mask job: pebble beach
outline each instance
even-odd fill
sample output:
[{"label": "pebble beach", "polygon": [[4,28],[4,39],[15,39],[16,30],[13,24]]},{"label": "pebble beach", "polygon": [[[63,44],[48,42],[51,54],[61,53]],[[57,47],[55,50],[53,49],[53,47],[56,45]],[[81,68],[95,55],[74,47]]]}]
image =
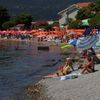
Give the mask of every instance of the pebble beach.
[{"label": "pebble beach", "polygon": [[[40,80],[37,84],[28,88],[27,91],[28,96],[30,96],[32,100],[96,100],[100,100],[100,64],[96,64],[95,67],[96,71],[93,73],[81,75],[78,76],[78,78],[72,79],[60,80],[60,78],[54,78],[44,79]],[[36,99],[36,93],[38,93],[38,97]],[[34,87],[35,85],[35,89]],[[34,98],[35,95],[35,99]],[[39,88],[36,88],[37,87]]]},{"label": "pebble beach", "polygon": [[[82,75],[75,79],[70,79],[61,81],[59,78],[56,78],[44,79],[38,82],[37,87],[39,88],[38,86],[41,86],[40,90],[41,90],[40,92],[39,89],[36,88],[33,88],[34,86],[29,89],[28,90],[28,96],[30,95],[32,99],[33,100],[100,100],[100,64],[96,65],[96,72],[88,74]],[[34,96],[36,93],[37,92],[39,96],[39,98],[34,97]],[[37,99],[34,99],[35,98]]]}]

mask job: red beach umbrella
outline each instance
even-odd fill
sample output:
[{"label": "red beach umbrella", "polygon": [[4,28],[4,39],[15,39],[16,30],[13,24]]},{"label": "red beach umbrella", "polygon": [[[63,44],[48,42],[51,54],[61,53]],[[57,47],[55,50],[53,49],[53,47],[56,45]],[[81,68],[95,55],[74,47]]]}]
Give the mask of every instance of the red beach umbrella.
[{"label": "red beach umbrella", "polygon": [[45,34],[41,34],[35,37],[41,38],[42,37],[46,37],[46,35]]},{"label": "red beach umbrella", "polygon": [[54,26],[53,29],[59,29],[59,26]]}]

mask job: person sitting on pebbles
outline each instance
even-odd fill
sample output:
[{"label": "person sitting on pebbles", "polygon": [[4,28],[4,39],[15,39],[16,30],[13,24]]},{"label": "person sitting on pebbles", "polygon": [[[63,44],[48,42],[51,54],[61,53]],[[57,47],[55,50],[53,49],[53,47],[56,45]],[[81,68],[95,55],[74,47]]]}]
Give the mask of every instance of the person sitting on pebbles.
[{"label": "person sitting on pebbles", "polygon": [[87,60],[88,62],[85,64],[80,66],[79,69],[83,69],[82,70],[81,74],[85,74],[90,73],[95,71],[95,70],[94,66],[95,68],[92,57],[88,57]]},{"label": "person sitting on pebbles", "polygon": [[72,67],[73,62],[71,58],[66,58],[66,62],[64,66],[61,66],[57,72],[55,74],[44,76],[44,78],[52,78],[60,76],[62,76],[72,73],[70,72],[74,70],[73,65]]}]

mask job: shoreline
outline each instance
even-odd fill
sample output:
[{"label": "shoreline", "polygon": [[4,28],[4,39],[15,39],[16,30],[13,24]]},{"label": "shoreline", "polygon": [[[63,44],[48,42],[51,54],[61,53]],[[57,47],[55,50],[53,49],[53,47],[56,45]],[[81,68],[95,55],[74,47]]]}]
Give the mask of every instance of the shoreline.
[{"label": "shoreline", "polygon": [[62,45],[66,44],[66,42],[61,43],[57,43],[54,41],[42,41],[30,40],[26,40],[14,39],[8,39],[0,38],[0,41],[11,41],[20,42],[33,43],[36,45],[42,46],[42,45],[46,46],[50,46],[55,45],[53,46]]},{"label": "shoreline", "polygon": [[33,85],[27,87],[25,93],[27,97],[31,100],[49,100],[47,99],[48,97],[46,94],[45,86],[41,83],[42,79],[40,81]]},{"label": "shoreline", "polygon": [[100,100],[99,91],[100,93],[100,82],[99,78],[100,74],[100,64],[96,65],[96,72],[84,75],[82,75],[75,79],[71,79],[62,81],[58,78],[43,79],[38,82],[37,83],[30,86],[26,87],[25,92],[26,96],[30,99],[28,100]]},{"label": "shoreline", "polygon": [[96,66],[96,70],[98,70],[94,73],[90,73],[90,74],[83,75],[75,79],[71,79],[62,81],[58,78],[53,78],[40,80],[39,82],[34,85],[33,85],[26,87],[25,92],[26,96],[30,98],[29,100],[100,100],[99,91],[100,93],[100,82],[99,78],[100,74],[100,64],[99,64],[97,65]]},{"label": "shoreline", "polygon": [[43,79],[39,81],[39,82],[32,86],[29,86],[26,90],[27,96],[31,97],[31,100],[100,100],[100,94],[99,96],[100,90],[100,82],[99,78],[100,74],[100,64],[97,64],[96,67],[96,72],[83,75],[82,75],[75,79],[70,79],[61,81],[60,78],[53,78]]}]

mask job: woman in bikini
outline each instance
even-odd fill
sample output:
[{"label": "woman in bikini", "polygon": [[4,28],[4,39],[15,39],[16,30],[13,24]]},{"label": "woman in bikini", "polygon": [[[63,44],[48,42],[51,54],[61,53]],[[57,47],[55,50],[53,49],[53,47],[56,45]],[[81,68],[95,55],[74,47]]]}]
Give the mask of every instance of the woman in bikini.
[{"label": "woman in bikini", "polygon": [[95,71],[93,60],[91,57],[89,57],[87,58],[88,62],[84,65],[82,67],[82,72],[81,73],[83,74],[90,73]]},{"label": "woman in bikini", "polygon": [[70,74],[72,70],[74,70],[72,65],[73,61],[72,63],[72,59],[69,58],[65,59],[67,60],[65,65],[58,70],[57,73],[50,75],[44,76],[44,78],[51,78],[65,75]]}]

